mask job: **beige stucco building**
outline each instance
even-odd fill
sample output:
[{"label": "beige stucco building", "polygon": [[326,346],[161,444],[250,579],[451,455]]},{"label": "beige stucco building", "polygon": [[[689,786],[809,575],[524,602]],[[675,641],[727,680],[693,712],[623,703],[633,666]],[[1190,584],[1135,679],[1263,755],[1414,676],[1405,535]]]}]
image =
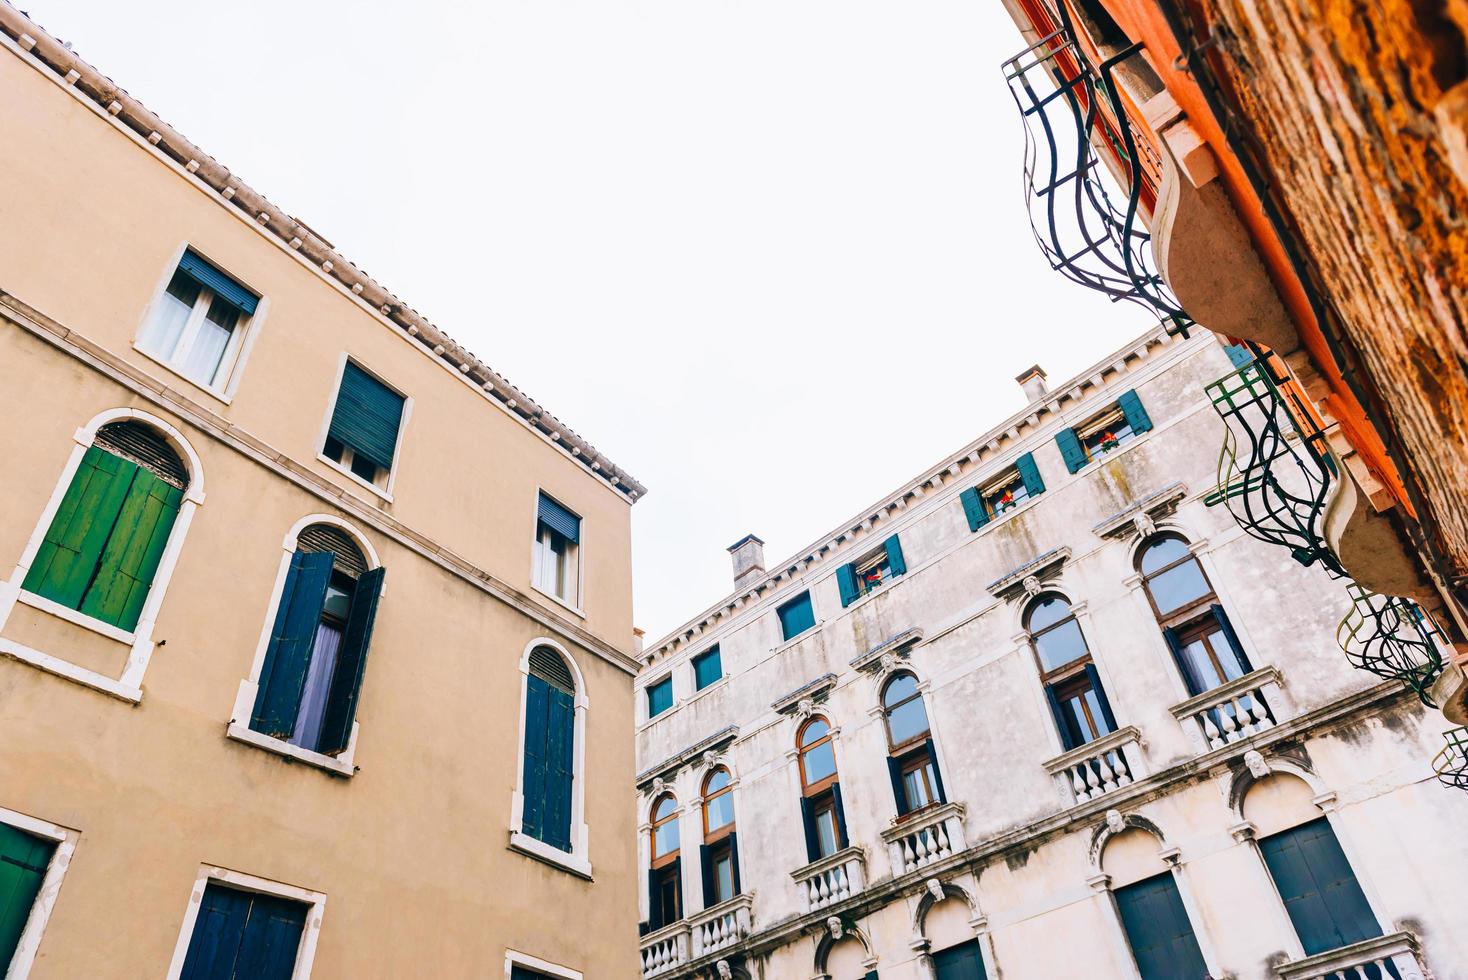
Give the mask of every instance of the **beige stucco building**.
[{"label": "beige stucco building", "polygon": [[[1202,980],[1418,980],[1468,977],[1468,939],[1458,895],[1468,868],[1468,800],[1436,780],[1428,761],[1446,723],[1403,685],[1351,667],[1364,635],[1340,580],[1246,534],[1216,495],[1225,424],[1205,390],[1219,380],[1254,377],[1258,364],[1203,330],[1183,339],[1159,328],[1051,389],[1035,368],[1020,376],[1026,407],[779,563],[767,563],[753,535],[733,545],[735,590],[646,649],[639,684],[637,751],[643,976],[649,980],[999,980]],[[1423,635],[1404,619],[1397,633],[1370,636],[1376,653]]]},{"label": "beige stucco building", "polygon": [[0,6],[0,451],[5,459],[0,518],[0,972],[10,980],[120,977],[637,977],[632,725],[635,646],[631,610],[629,511],[643,487],[586,441],[180,135],[11,6]]}]

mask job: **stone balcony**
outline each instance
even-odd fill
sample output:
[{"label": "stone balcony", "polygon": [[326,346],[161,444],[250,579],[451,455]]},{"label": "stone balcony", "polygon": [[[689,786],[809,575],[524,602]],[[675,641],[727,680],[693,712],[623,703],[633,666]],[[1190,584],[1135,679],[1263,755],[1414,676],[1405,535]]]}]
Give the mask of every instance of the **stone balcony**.
[{"label": "stone balcony", "polygon": [[1361,977],[1376,976],[1384,978],[1394,976],[1404,980],[1431,980],[1432,975],[1423,963],[1416,938],[1408,932],[1398,932],[1276,966],[1273,971],[1279,980],[1356,980]]},{"label": "stone balcony", "polygon": [[962,803],[945,803],[920,810],[901,819],[881,833],[888,846],[894,877],[914,871],[963,851],[967,847],[962,821],[965,808]]},{"label": "stone balcony", "polygon": [[681,920],[642,937],[640,945],[641,951],[642,977],[649,978],[669,975],[690,961],[690,926],[686,920]]},{"label": "stone balcony", "polygon": [[752,932],[752,894],[743,894],[689,916],[687,920],[691,933],[692,958],[696,959],[735,946]]},{"label": "stone balcony", "polygon": [[851,846],[815,861],[791,873],[801,893],[804,911],[809,912],[816,911],[841,902],[862,891],[866,883],[865,850],[858,846]]},{"label": "stone balcony", "polygon": [[1135,781],[1147,774],[1139,730],[1133,726],[1126,726],[1043,763],[1044,767],[1056,781],[1063,805],[1067,807],[1088,802]]},{"label": "stone balcony", "polygon": [[1265,667],[1228,682],[1171,708],[1170,712],[1188,732],[1198,754],[1204,754],[1233,744],[1270,729],[1292,717],[1295,709],[1284,691],[1280,674],[1274,667]]}]

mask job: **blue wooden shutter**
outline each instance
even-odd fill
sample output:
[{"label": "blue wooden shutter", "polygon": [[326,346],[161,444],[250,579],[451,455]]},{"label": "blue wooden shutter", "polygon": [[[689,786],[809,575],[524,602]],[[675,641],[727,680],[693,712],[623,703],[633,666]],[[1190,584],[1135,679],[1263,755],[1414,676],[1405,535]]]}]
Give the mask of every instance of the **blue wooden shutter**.
[{"label": "blue wooden shutter", "polygon": [[1326,818],[1321,818],[1264,839],[1259,842],[1260,849],[1307,955],[1313,955],[1382,935],[1381,929]]},{"label": "blue wooden shutter", "polygon": [[349,360],[345,365],[329,430],[329,436],[352,448],[356,453],[384,470],[391,469],[398,436],[405,399],[369,375]]},{"label": "blue wooden shutter", "polygon": [[1244,344],[1226,344],[1224,349],[1234,367],[1239,370],[1255,360],[1253,354]]},{"label": "blue wooden shutter", "polygon": [[565,691],[552,687],[549,692],[548,715],[547,724],[545,842],[568,853],[572,850],[571,809],[574,773],[573,753],[574,747],[574,704],[572,696]]},{"label": "blue wooden shutter", "polygon": [[815,623],[811,598],[809,591],[777,608],[777,613],[781,622],[783,639],[787,641],[814,627]]},{"label": "blue wooden shutter", "polygon": [[801,817],[807,851],[808,861],[815,861],[821,857],[819,845],[818,833],[814,817],[814,811],[809,797],[801,796],[800,801]]},{"label": "blue wooden shutter", "polygon": [[292,555],[261,672],[250,728],[272,737],[288,738],[292,733],[333,566],[333,556],[330,552],[298,553]]},{"label": "blue wooden shutter", "polygon": [[737,839],[737,831],[731,831],[728,836],[730,852],[731,876],[734,895],[742,894]]},{"label": "blue wooden shutter", "polygon": [[908,813],[910,808],[907,799],[899,760],[888,755],[887,763],[898,816],[902,816]]},{"label": "blue wooden shutter", "polygon": [[898,534],[892,534],[885,540],[884,545],[887,556],[890,574],[894,577],[904,575],[907,569]]},{"label": "blue wooden shutter", "polygon": [[1071,723],[1063,706],[1051,686],[1047,684],[1044,688],[1044,693],[1065,750],[1075,749],[1079,744],[1073,731]]},{"label": "blue wooden shutter", "polygon": [[236,308],[245,316],[254,315],[259,298],[191,250],[186,250],[178,268],[201,286],[214,292],[217,298]]},{"label": "blue wooden shutter", "polygon": [[[936,980],[987,980],[978,942],[972,940],[957,946],[951,947],[932,954],[932,958]],[[1195,980],[1191,976],[1186,980]]]},{"label": "blue wooden shutter", "polygon": [[308,907],[304,904],[273,896],[256,894],[251,896],[251,910],[244,932],[239,956],[231,980],[292,980]]},{"label": "blue wooden shutter", "polygon": [[579,543],[580,518],[542,493],[539,498],[538,519],[572,543]]},{"label": "blue wooden shutter", "polygon": [[1179,978],[1205,978],[1209,974],[1172,874],[1168,872],[1116,890],[1115,898],[1125,932],[1142,980],[1175,980]]},{"label": "blue wooden shutter", "polygon": [[960,498],[971,531],[975,531],[987,524],[990,518],[977,489],[972,487],[960,492]]},{"label": "blue wooden shutter", "polygon": [[925,742],[925,749],[932,768],[935,782],[935,788],[939,803],[947,803],[943,780],[936,753],[934,740],[930,737]]},{"label": "blue wooden shutter", "polygon": [[1028,495],[1032,497],[1037,496],[1045,491],[1045,486],[1039,472],[1032,453],[1025,453],[1016,460],[1016,469]]},{"label": "blue wooden shutter", "polygon": [[858,591],[853,564],[847,563],[838,567],[836,574],[842,607],[847,607],[858,598]]},{"label": "blue wooden shutter", "polygon": [[364,573],[356,583],[336,667],[328,697],[319,746],[319,752],[334,755],[345,750],[349,742],[364,676],[376,611],[385,574],[385,569],[377,568]]},{"label": "blue wooden shutter", "polygon": [[837,838],[837,849],[846,849],[849,845],[849,840],[847,832],[840,784],[837,782],[832,785],[832,791]]},{"label": "blue wooden shutter", "polygon": [[539,840],[545,840],[545,812],[548,763],[547,754],[548,746],[546,737],[549,716],[550,686],[546,680],[531,673],[527,678],[525,707],[524,754],[522,776],[523,801],[521,827],[523,833]]},{"label": "blue wooden shutter", "polygon": [[1140,399],[1135,390],[1128,390],[1119,396],[1118,403],[1128,424],[1134,432],[1139,435],[1153,428],[1153,424]]},{"label": "blue wooden shutter", "polygon": [[1175,629],[1167,628],[1163,630],[1164,638],[1172,654],[1190,695],[1195,696],[1204,692],[1208,687],[1203,678],[1199,676],[1195,666],[1185,652],[1178,633]]},{"label": "blue wooden shutter", "polygon": [[1059,430],[1056,435],[1056,442],[1069,472],[1076,473],[1087,465],[1088,458],[1073,427]]},{"label": "blue wooden shutter", "polygon": [[1222,606],[1218,604],[1213,604],[1209,607],[1211,613],[1225,637],[1236,653],[1237,661],[1242,672],[1246,674],[1253,670],[1242,645],[1230,622],[1226,613]]},{"label": "blue wooden shutter", "polygon": [[0,970],[10,963],[30,914],[33,903],[41,888],[55,845],[31,836],[5,824],[0,824]]},{"label": "blue wooden shutter", "polygon": [[239,953],[250,911],[250,900],[248,894],[211,883],[207,885],[197,914],[180,980],[231,980],[234,975],[234,965]]},{"label": "blue wooden shutter", "polygon": [[703,893],[703,907],[707,908],[718,903],[715,892],[715,877],[710,846],[706,844],[699,844],[699,858]]},{"label": "blue wooden shutter", "polygon": [[1093,663],[1088,663],[1085,668],[1086,673],[1095,694],[1108,730],[1113,732],[1117,730],[1118,726],[1102,684],[1097,670]]}]

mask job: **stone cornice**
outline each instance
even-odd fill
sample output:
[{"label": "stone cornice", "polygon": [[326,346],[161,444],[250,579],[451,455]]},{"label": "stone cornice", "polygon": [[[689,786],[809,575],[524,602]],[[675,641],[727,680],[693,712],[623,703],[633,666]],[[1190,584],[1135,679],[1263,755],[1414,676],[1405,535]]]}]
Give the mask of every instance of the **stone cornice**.
[{"label": "stone cornice", "polygon": [[740,729],[738,725],[731,725],[686,747],[637,775],[635,779],[635,785],[640,791],[651,785],[655,779],[670,777],[685,765],[699,758],[706,752],[715,752],[733,743],[738,737]]},{"label": "stone cornice", "polygon": [[638,481],[515,386],[335,250],[333,246],[304,223],[278,208],[16,8],[0,1],[0,34],[6,48],[34,67],[49,74],[65,90],[135,136],[138,144],[169,163],[177,172],[303,261],[382,322],[399,330],[472,382],[485,396],[549,440],[631,502],[647,493]]},{"label": "stone cornice", "polygon": [[860,672],[880,665],[883,657],[889,654],[905,656],[909,648],[923,641],[924,633],[921,628],[914,627],[905,630],[885,640],[851,660],[848,665]]},{"label": "stone cornice", "polygon": [[771,704],[771,708],[778,713],[793,713],[803,700],[809,699],[814,703],[822,703],[838,680],[834,673],[827,673],[776,699]]},{"label": "stone cornice", "polygon": [[1038,583],[1042,584],[1048,573],[1050,578],[1071,556],[1071,550],[1067,545],[1050,550],[1011,570],[988,584],[985,589],[997,598],[1005,598],[1019,591],[1029,591],[1031,586],[1026,583],[1032,578]]},{"label": "stone cornice", "polygon": [[1179,482],[1144,497],[1121,511],[1108,517],[1093,527],[1093,533],[1101,537],[1125,537],[1135,534],[1146,536],[1156,530],[1152,522],[1173,512],[1181,501],[1187,497],[1188,491],[1185,485]]}]

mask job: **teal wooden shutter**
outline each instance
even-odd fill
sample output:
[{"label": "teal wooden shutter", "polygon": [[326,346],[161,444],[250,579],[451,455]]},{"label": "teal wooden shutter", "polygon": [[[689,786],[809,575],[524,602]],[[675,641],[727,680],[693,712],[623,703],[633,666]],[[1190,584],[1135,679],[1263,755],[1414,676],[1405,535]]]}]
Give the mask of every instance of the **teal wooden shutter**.
[{"label": "teal wooden shutter", "polygon": [[1108,727],[1108,731],[1113,732],[1117,730],[1117,723],[1097,670],[1093,663],[1088,663],[1085,667],[1086,674],[1094,692],[1102,713],[1104,722]]},{"label": "teal wooden shutter", "polygon": [[781,622],[783,639],[788,641],[814,627],[815,623],[812,602],[809,591],[777,608],[777,613]]},{"label": "teal wooden shutter", "polygon": [[183,492],[146,470],[138,468],[111,534],[103,550],[96,575],[80,606],[81,612],[129,631],[135,628],[182,501]]},{"label": "teal wooden shutter", "polygon": [[1056,442],[1069,472],[1075,473],[1084,468],[1088,461],[1087,455],[1079,440],[1074,428],[1067,428],[1059,431],[1056,435]]},{"label": "teal wooden shutter", "polygon": [[574,704],[572,696],[565,691],[552,687],[549,691],[547,724],[545,827],[545,843],[569,853],[572,849],[571,808],[574,773],[573,753],[574,745]]},{"label": "teal wooden shutter", "polygon": [[939,802],[946,803],[947,799],[940,767],[937,759],[934,740],[930,737],[925,742],[925,750],[932,769],[935,783],[935,788]]},{"label": "teal wooden shutter", "polygon": [[551,686],[542,678],[532,674],[527,678],[524,730],[524,757],[522,775],[522,832],[538,840],[545,840],[546,785],[548,772],[547,735]]},{"label": "teal wooden shutter", "polygon": [[372,377],[349,360],[345,365],[328,434],[384,470],[391,469],[405,399]]},{"label": "teal wooden shutter", "polygon": [[[987,980],[978,941],[971,940],[958,946],[953,946],[931,955],[936,980]],[[1191,974],[1180,973],[1175,976],[1181,980],[1196,980]]]},{"label": "teal wooden shutter", "polygon": [[846,826],[841,789],[839,782],[832,784],[832,789],[834,812],[837,834],[837,849],[844,849],[850,846]]},{"label": "teal wooden shutter", "polygon": [[178,268],[200,285],[214,292],[217,298],[239,310],[245,316],[253,316],[258,304],[257,297],[191,250],[186,250]]},{"label": "teal wooden shutter", "polygon": [[960,497],[971,532],[976,531],[989,522],[989,515],[976,488],[968,488],[961,492]]},{"label": "teal wooden shutter", "polygon": [[1118,397],[1118,403],[1128,424],[1134,432],[1139,435],[1154,428],[1151,420],[1135,390],[1129,390]]},{"label": "teal wooden shutter", "polygon": [[894,534],[886,539],[884,543],[887,556],[890,573],[893,577],[904,575],[907,570],[898,535]]},{"label": "teal wooden shutter", "polygon": [[358,580],[354,589],[338,660],[328,697],[319,748],[323,754],[334,755],[345,750],[349,741],[362,686],[378,602],[385,573],[385,569],[377,568],[364,573]]},{"label": "teal wooden shutter", "polygon": [[1025,453],[1016,460],[1016,469],[1028,495],[1032,497],[1042,494],[1045,490],[1045,486],[1039,472],[1032,453]]},{"label": "teal wooden shutter", "polygon": [[836,575],[842,607],[847,607],[859,597],[853,564],[847,563],[838,567]]},{"label": "teal wooden shutter", "polygon": [[1306,954],[1313,955],[1382,935],[1381,929],[1327,819],[1323,817],[1261,840],[1259,846]]},{"label": "teal wooden shutter", "polygon": [[902,816],[908,813],[910,808],[908,802],[899,760],[888,755],[887,763],[898,816]]},{"label": "teal wooden shutter", "polygon": [[37,838],[4,824],[0,824],[0,972],[11,962],[35,899],[39,892],[55,845]]},{"label": "teal wooden shutter", "polygon": [[739,862],[738,841],[737,831],[731,831],[728,836],[730,851],[730,860],[733,895],[737,896],[742,893]]},{"label": "teal wooden shutter", "polygon": [[94,446],[87,449],[55,515],[23,583],[25,590],[52,600],[71,609],[79,608],[117,521],[138,467],[132,463]]},{"label": "teal wooden shutter", "polygon": [[1168,872],[1116,890],[1115,898],[1125,932],[1142,980],[1170,980],[1181,977],[1206,978],[1209,974],[1172,874]]},{"label": "teal wooden shutter", "polygon": [[821,858],[818,834],[815,822],[813,809],[809,797],[801,796],[799,801],[801,811],[802,823],[809,862],[813,862]]},{"label": "teal wooden shutter", "polygon": [[292,733],[333,566],[333,555],[328,552],[298,552],[292,555],[261,673],[249,728],[277,738],[288,738]]},{"label": "teal wooden shutter", "polygon": [[1235,652],[1238,665],[1243,674],[1250,673],[1253,669],[1248,659],[1247,655],[1222,606],[1218,604],[1211,604],[1210,611],[1224,636]]},{"label": "teal wooden shutter", "polygon": [[1255,360],[1253,353],[1245,346],[1241,344],[1226,344],[1224,349],[1234,367],[1239,370]]}]

